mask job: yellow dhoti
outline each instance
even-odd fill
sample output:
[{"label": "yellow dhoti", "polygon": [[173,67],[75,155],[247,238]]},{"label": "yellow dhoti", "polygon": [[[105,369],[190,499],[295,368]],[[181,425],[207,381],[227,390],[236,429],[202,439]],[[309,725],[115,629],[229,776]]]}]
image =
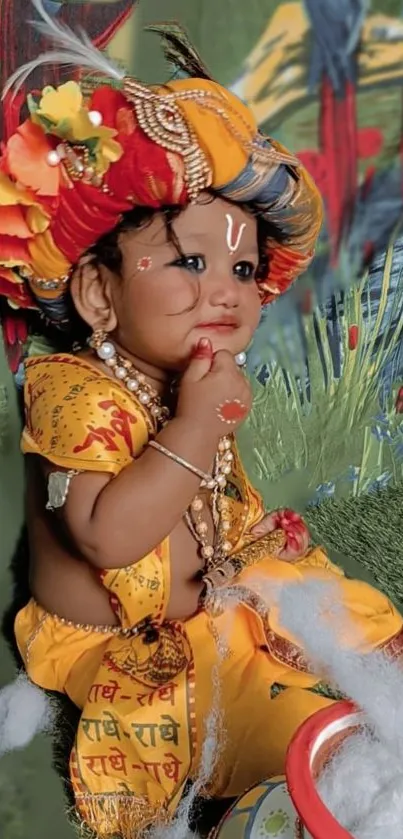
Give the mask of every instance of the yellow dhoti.
[{"label": "yellow dhoti", "polygon": [[[277,625],[274,610],[267,621],[243,603],[213,619],[204,610],[185,623],[163,622],[155,633],[148,631],[132,637],[75,628],[46,613],[33,600],[16,618],[16,636],[30,678],[42,687],[66,693],[83,710],[69,767],[79,813],[100,835],[127,834],[173,813],[187,780],[198,777],[206,722],[212,707],[220,707],[222,728],[218,758],[207,792],[216,797],[236,797],[262,779],[283,773],[286,751],[292,734],[306,718],[331,701],[311,691],[320,678],[309,673],[302,649]],[[390,646],[396,654],[400,649],[402,620],[388,600],[366,584],[339,578],[340,594],[368,649]],[[253,576],[277,582],[296,581],[308,576],[335,578],[322,551],[314,551],[301,563],[294,566],[271,557],[241,574],[236,583],[253,585]],[[277,683],[285,689],[272,699],[271,688]]]}]

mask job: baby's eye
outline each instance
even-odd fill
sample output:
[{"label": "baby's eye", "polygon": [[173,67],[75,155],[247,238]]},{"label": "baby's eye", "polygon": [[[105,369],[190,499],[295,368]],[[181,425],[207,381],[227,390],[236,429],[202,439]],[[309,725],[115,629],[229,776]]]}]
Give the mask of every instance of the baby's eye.
[{"label": "baby's eye", "polygon": [[178,267],[183,268],[194,273],[199,273],[203,272],[206,268],[206,264],[205,259],[202,255],[193,254],[189,255],[185,255],[176,260],[171,264]]},{"label": "baby's eye", "polygon": [[233,273],[241,280],[249,280],[255,278],[256,270],[256,266],[252,262],[246,261],[240,261],[234,265],[233,269]]}]

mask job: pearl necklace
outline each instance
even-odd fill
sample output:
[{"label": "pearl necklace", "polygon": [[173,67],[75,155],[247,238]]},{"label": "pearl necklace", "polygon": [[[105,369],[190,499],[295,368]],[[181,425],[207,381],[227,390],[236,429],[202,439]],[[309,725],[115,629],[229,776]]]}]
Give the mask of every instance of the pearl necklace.
[{"label": "pearl necklace", "polygon": [[[211,506],[213,518],[214,532],[213,545],[208,542],[208,524],[202,516],[204,505],[203,499],[196,495],[185,514],[184,519],[193,537],[200,547],[200,554],[206,571],[210,571],[232,551],[232,545],[227,538],[231,525],[225,494],[228,478],[232,470],[233,455],[231,439],[226,436],[219,441],[218,448],[214,461],[213,473],[210,481],[202,481],[201,486],[211,490]],[[165,426],[170,416],[169,410],[161,404],[161,400],[156,390],[148,383],[144,374],[137,370],[129,360],[118,354],[114,345],[102,331],[95,331],[89,344],[95,351],[100,359],[112,370],[116,378],[134,395],[150,414],[154,421]]]},{"label": "pearl necklace", "polygon": [[114,345],[111,341],[106,339],[105,332],[94,332],[90,342],[91,347],[95,350],[99,358],[111,369],[118,380],[124,384],[128,391],[135,395],[139,401],[149,412],[155,421],[165,425],[169,418],[170,414],[168,409],[161,404],[161,400],[157,392],[147,381],[145,375],[135,368],[132,362],[118,354]]}]

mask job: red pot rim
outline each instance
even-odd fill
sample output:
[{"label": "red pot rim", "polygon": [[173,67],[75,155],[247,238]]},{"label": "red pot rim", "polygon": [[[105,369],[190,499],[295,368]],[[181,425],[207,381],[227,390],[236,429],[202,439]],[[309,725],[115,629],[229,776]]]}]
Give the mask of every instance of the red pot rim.
[{"label": "red pot rim", "polygon": [[353,839],[350,833],[338,823],[322,801],[317,791],[312,771],[312,760],[318,745],[327,729],[349,717],[355,716],[359,717],[360,713],[356,706],[347,701],[342,701],[321,710],[314,714],[298,729],[289,746],[286,761],[286,776],[288,789],[295,808],[304,825],[314,839]]}]

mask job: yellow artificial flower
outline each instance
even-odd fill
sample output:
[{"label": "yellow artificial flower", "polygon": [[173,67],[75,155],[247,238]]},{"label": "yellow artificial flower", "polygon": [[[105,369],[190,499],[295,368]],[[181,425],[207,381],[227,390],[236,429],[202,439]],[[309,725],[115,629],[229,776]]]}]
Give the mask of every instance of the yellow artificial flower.
[{"label": "yellow artificial flower", "polygon": [[69,81],[56,88],[49,86],[44,88],[38,107],[31,113],[31,119],[42,125],[51,123],[50,132],[55,135],[73,144],[87,143],[91,142],[91,150],[96,160],[97,170],[103,174],[109,167],[110,163],[116,162],[121,156],[123,152],[121,145],[112,138],[118,134],[116,130],[102,125],[98,126],[92,123],[79,85],[73,81]]},{"label": "yellow artificial flower", "polygon": [[107,127],[94,125],[89,118],[89,112],[85,105],[83,96],[79,85],[72,80],[56,88],[48,86],[44,90],[38,106],[33,115],[34,121],[43,122],[44,119],[53,124],[50,132],[69,141],[78,143],[86,141],[99,139],[103,141],[109,140],[117,134],[116,130]]},{"label": "yellow artificial flower", "polygon": [[51,86],[47,86],[43,89],[36,115],[45,117],[48,120],[56,124],[62,121],[69,120],[74,120],[81,110],[83,105],[83,98],[81,90],[78,84],[73,81],[69,81],[56,88]]},{"label": "yellow artificial flower", "polygon": [[119,143],[111,139],[105,141],[101,141],[98,147],[96,148],[94,153],[96,157],[96,169],[100,174],[104,174],[108,169],[111,163],[113,163],[120,159],[123,153],[123,150]]},{"label": "yellow artificial flower", "polygon": [[4,173],[0,171],[0,206],[14,206],[18,205],[29,206],[35,204],[35,197],[26,189],[19,186],[14,182]]},{"label": "yellow artificial flower", "polygon": [[33,235],[45,232],[44,231],[48,228],[50,219],[48,214],[41,208],[37,206],[33,206],[28,209],[26,216],[26,220],[27,224]]}]

